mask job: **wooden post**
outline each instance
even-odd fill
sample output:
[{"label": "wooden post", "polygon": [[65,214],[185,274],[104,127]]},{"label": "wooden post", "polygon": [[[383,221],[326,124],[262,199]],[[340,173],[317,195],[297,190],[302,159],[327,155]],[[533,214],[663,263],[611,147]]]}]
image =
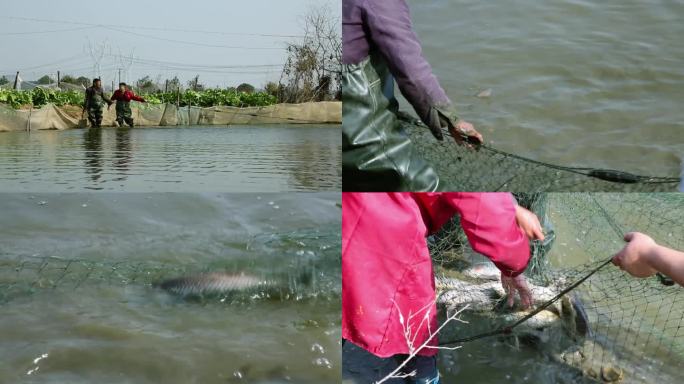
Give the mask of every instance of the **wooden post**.
[{"label": "wooden post", "polygon": [[33,105],[31,105],[29,112],[29,114],[27,124],[27,132],[31,133],[31,121]]},{"label": "wooden post", "polygon": [[168,78],[165,82],[165,93],[169,92],[168,91]]},{"label": "wooden post", "polygon": [[13,88],[16,90],[17,90],[19,74],[21,72],[17,71],[15,77],[14,84]]},{"label": "wooden post", "polygon": [[60,72],[58,69],[57,74],[57,85],[59,89],[61,82]]}]

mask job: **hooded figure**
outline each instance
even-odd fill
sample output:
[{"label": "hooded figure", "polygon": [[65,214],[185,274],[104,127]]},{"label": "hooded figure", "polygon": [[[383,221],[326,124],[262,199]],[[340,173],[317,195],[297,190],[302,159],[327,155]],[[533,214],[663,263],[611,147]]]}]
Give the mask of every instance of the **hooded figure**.
[{"label": "hooded figure", "polygon": [[443,140],[443,131],[448,129],[451,135],[459,144],[468,141],[482,142],[482,137],[469,122],[452,120],[451,103],[422,55],[420,43],[412,29],[408,6],[405,0],[343,0],[343,67],[342,72],[343,128],[343,191],[436,191],[439,187],[439,179],[433,168],[423,161],[415,151],[407,135],[401,130],[396,117],[399,105],[393,95],[394,76],[402,93],[438,140]]},{"label": "hooded figure", "polygon": [[[520,229],[519,220],[527,220],[543,238],[538,221],[528,219],[530,212],[517,206],[512,195],[504,193],[352,193],[344,192],[343,196],[342,245],[342,338],[381,358],[405,358],[410,349],[405,337],[407,328],[414,339],[413,345],[416,349],[429,339],[430,330],[438,329],[434,275],[426,238],[437,231],[456,214],[473,250],[489,258],[502,273],[502,280],[511,281],[524,303],[523,291],[529,294],[522,272],[526,269],[530,255],[529,241],[526,229]],[[414,362],[419,374],[410,383],[434,383],[437,376],[435,356],[438,350],[429,347],[420,350]],[[435,347],[439,341],[435,336],[427,345]],[[421,321],[427,312],[427,321]],[[413,320],[409,320],[409,314],[414,315]]]}]

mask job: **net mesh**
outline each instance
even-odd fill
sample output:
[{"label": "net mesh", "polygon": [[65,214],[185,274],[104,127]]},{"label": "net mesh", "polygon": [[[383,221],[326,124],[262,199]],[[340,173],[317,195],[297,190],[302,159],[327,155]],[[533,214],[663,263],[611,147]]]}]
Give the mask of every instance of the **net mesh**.
[{"label": "net mesh", "polygon": [[[282,288],[290,292],[281,297],[299,299],[317,297],[339,296],[340,283],[339,259],[341,243],[339,228],[322,228],[282,233],[261,234],[251,237],[246,245],[244,257],[238,260],[220,260],[208,258],[205,262],[182,263],[169,261],[139,260],[106,261],[50,255],[46,256],[28,255],[3,255],[0,259],[0,304],[50,290],[73,291],[101,286],[124,286],[128,285],[151,286],[167,279],[212,272],[243,273],[260,277],[265,280],[280,282]],[[261,257],[266,254],[282,256]]]},{"label": "net mesh", "polygon": [[479,267],[488,266],[486,259],[471,250],[456,222],[451,223],[428,241],[437,266],[439,301],[452,311],[468,304],[467,320],[478,320],[456,325],[440,337],[441,343],[456,340],[475,340],[482,336],[502,335],[535,347],[564,369],[580,378],[608,382],[622,380],[629,382],[682,382],[684,366],[684,289],[662,275],[643,279],[633,278],[606,261],[624,245],[623,232],[637,231],[649,234],[657,243],[679,250],[684,249],[684,232],[681,228],[684,211],[684,195],[674,193],[590,194],[559,193],[518,195],[521,204],[531,206],[542,220],[547,236],[546,244],[533,244],[533,258],[526,274],[535,300],[533,308],[539,308],[583,278],[588,278],[540,312],[516,326],[529,312],[510,310],[503,304],[505,294],[493,270]]},{"label": "net mesh", "polygon": [[680,177],[676,175],[635,175],[619,170],[609,170],[569,167],[537,161],[508,153],[486,145],[475,151],[456,145],[450,140],[436,141],[426,127],[415,128],[422,123],[402,115],[402,129],[410,136],[417,151],[433,166],[440,177],[443,190],[474,191],[515,191],[538,192],[657,192],[676,191],[680,182]]}]

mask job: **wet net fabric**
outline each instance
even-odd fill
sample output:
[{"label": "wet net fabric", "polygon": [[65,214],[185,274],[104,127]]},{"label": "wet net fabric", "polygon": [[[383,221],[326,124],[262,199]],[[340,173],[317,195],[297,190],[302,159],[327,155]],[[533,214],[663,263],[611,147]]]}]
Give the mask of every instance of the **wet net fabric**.
[{"label": "wet net fabric", "polygon": [[568,192],[572,191],[589,192],[638,192],[677,191],[681,181],[680,175],[634,175],[622,170],[607,170],[588,168],[577,168],[537,161],[508,153],[486,145],[476,151],[454,144],[452,140],[436,141],[426,128],[417,126],[418,122],[402,120],[401,126],[405,133],[410,136],[416,149],[434,168],[439,176],[442,190],[481,191]]},{"label": "wet net fabric", "polygon": [[439,337],[442,344],[452,341],[469,342],[494,337],[503,338],[520,349],[522,345],[537,351],[580,380],[607,382],[619,381],[640,383],[663,382],[681,382],[684,377],[684,289],[662,275],[643,279],[633,278],[607,261],[624,246],[623,232],[638,231],[650,235],[659,244],[679,250],[684,249],[684,232],[682,228],[684,213],[684,196],[676,193],[592,194],[557,193],[519,196],[519,200],[526,200],[544,221],[547,244],[533,244],[533,258],[526,274],[535,300],[532,309],[539,308],[581,280],[586,279],[533,317],[519,323],[528,312],[510,310],[504,305],[505,293],[492,273],[478,267],[486,265],[487,260],[470,249],[464,235],[454,221],[428,241],[436,265],[438,301],[443,309],[456,310],[468,304],[464,317],[469,323],[455,325]]},{"label": "wet net fabric", "polygon": [[339,298],[341,286],[340,269],[341,238],[338,227],[300,230],[284,233],[275,233],[255,235],[249,239],[243,254],[229,260],[222,260],[208,256],[206,261],[178,262],[163,260],[94,260],[70,257],[66,255],[29,255],[0,253],[0,305],[13,300],[29,300],[32,295],[54,290],[67,293],[100,286],[122,287],[126,286],[151,287],[167,279],[217,272],[223,272],[235,275],[244,274],[275,282],[284,289],[288,299],[298,299],[318,297]]}]

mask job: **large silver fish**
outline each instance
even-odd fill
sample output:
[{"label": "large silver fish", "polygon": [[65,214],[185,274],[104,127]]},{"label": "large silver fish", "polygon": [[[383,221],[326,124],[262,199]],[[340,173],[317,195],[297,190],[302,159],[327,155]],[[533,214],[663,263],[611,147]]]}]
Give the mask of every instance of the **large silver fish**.
[{"label": "large silver fish", "polygon": [[[476,264],[460,273],[463,279],[457,278],[437,277],[435,282],[438,293],[437,302],[451,311],[458,310],[468,304],[468,311],[487,315],[501,324],[512,324],[526,316],[535,308],[545,303],[556,296],[562,289],[554,286],[538,286],[528,282],[532,297],[532,308],[527,310],[509,311],[501,311],[506,295],[501,283],[499,270],[492,263]],[[591,332],[588,319],[581,302],[577,296],[570,294],[564,296],[559,300],[516,327],[512,332],[520,336],[530,336],[542,342],[553,340],[557,334],[563,330],[571,336],[586,336]]]},{"label": "large silver fish", "polygon": [[240,273],[239,274],[219,272],[210,272],[168,279],[154,285],[176,295],[183,297],[195,297],[218,296],[228,295],[232,293],[257,291],[275,288],[280,285],[277,281],[260,278],[256,276]]}]

